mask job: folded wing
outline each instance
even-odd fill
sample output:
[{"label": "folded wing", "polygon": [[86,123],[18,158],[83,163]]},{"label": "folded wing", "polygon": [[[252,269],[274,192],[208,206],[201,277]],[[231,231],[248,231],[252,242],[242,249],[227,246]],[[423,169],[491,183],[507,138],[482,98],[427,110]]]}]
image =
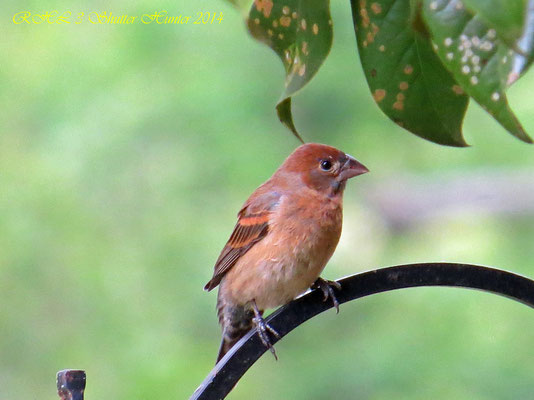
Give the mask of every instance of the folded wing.
[{"label": "folded wing", "polygon": [[242,256],[259,241],[266,236],[269,230],[269,221],[273,212],[279,203],[280,197],[279,193],[269,191],[262,193],[261,188],[247,202],[238,214],[238,221],[227,243],[221,253],[215,264],[213,278],[205,285],[204,289],[209,291],[216,287],[227,272],[234,266],[238,259]]}]

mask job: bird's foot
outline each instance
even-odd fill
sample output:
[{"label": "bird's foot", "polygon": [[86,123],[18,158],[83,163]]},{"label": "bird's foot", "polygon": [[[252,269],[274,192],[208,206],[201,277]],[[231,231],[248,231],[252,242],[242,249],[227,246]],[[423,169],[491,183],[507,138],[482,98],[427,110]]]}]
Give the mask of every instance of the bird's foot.
[{"label": "bird's foot", "polygon": [[255,302],[252,302],[255,316],[253,319],[253,322],[256,327],[258,335],[264,346],[268,348],[273,355],[276,360],[278,360],[274,347],[269,337],[269,333],[276,337],[276,339],[280,339],[280,336],[277,331],[272,328],[269,324],[267,324],[262,316],[262,312],[258,308]]},{"label": "bird's foot", "polygon": [[341,284],[335,281],[326,280],[320,277],[312,284],[312,289],[320,289],[323,293],[323,301],[327,301],[330,298],[332,301],[337,313],[339,313],[339,303],[334,293],[333,287],[334,288],[341,291]]}]

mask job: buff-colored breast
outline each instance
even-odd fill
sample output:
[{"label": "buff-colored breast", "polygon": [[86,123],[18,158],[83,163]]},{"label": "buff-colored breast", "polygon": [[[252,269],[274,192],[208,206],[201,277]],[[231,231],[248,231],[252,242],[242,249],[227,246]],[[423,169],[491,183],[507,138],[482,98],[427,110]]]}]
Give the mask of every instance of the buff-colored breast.
[{"label": "buff-colored breast", "polygon": [[[269,226],[269,233],[242,256],[222,280],[220,290],[227,300],[234,304],[244,304],[254,299],[259,309],[273,308],[287,303],[308,289],[319,276],[336,248],[341,234],[342,218],[341,197],[329,198],[323,196],[311,197],[314,193],[303,193],[303,195],[280,208],[283,212],[274,213]],[[322,201],[325,207],[320,207],[324,215],[313,215],[307,206],[311,201]]]}]

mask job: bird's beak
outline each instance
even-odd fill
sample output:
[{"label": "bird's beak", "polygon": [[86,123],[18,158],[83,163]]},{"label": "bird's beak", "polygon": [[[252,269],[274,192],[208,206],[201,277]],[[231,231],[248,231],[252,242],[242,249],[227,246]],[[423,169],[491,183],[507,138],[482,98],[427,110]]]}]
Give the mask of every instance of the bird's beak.
[{"label": "bird's beak", "polygon": [[340,169],[339,180],[344,181],[353,177],[367,173],[369,169],[359,162],[356,159],[349,155],[347,155],[347,160]]}]

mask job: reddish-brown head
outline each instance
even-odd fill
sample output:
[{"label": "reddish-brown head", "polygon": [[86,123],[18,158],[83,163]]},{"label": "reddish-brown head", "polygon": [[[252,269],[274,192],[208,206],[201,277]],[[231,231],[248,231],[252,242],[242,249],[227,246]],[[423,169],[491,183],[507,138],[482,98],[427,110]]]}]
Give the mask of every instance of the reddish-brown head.
[{"label": "reddish-brown head", "polygon": [[292,173],[296,173],[300,174],[302,181],[310,188],[335,194],[342,192],[348,179],[365,173],[369,171],[365,166],[360,163],[351,156],[333,147],[315,143],[307,143],[297,148],[285,161],[280,169]]}]

